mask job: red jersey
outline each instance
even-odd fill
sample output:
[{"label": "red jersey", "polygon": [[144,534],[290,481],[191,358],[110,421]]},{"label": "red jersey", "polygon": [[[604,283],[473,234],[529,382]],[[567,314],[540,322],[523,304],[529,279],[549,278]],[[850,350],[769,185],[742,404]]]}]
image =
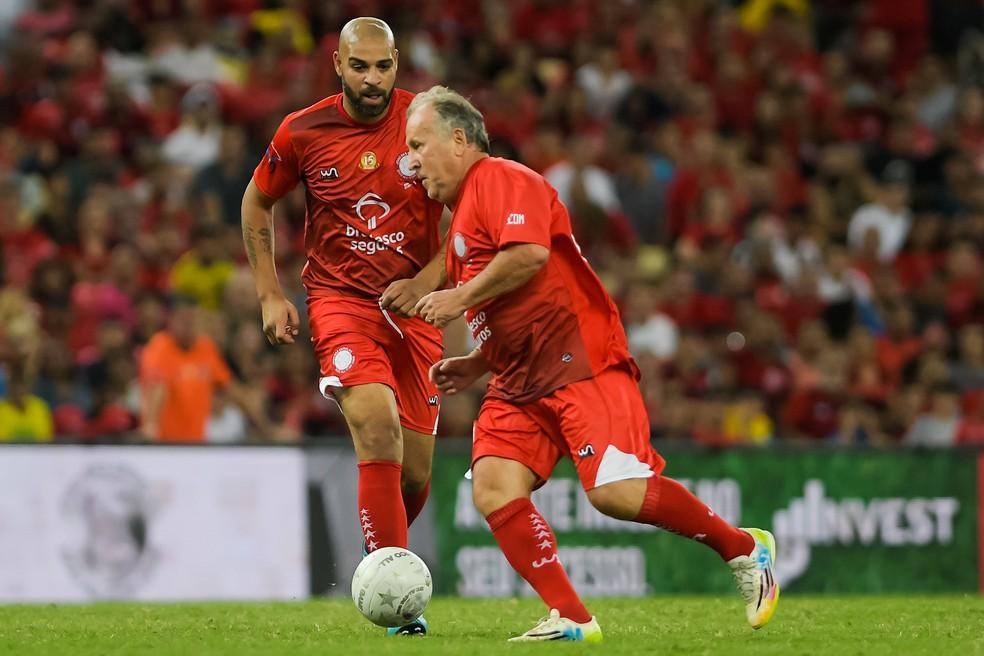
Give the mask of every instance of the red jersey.
[{"label": "red jersey", "polygon": [[252,177],[256,185],[265,195],[280,199],[300,182],[306,187],[305,251],[308,260],[301,277],[309,296],[343,294],[377,299],[392,281],[412,277],[433,258],[439,247],[438,227],[443,207],[429,198],[410,167],[405,135],[406,109],[415,94],[394,88],[385,118],[373,124],[356,123],[345,111],[340,93],[285,117]]},{"label": "red jersey", "polygon": [[638,378],[638,370],[630,355],[618,310],[575,242],[568,212],[549,183],[540,175],[520,164],[499,158],[486,158],[475,163],[465,176],[453,210],[446,264],[449,277],[454,285],[464,284],[482,272],[500,250],[514,244],[533,243],[551,249],[547,263],[523,286],[466,311],[466,320],[494,374],[487,395],[526,404],[572,382],[590,378],[613,366],[625,366]]}]

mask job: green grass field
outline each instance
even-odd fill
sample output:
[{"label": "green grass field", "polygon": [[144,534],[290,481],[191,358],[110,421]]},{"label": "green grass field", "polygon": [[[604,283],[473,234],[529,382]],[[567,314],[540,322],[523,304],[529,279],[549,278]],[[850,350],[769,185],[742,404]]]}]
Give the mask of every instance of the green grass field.
[{"label": "green grass field", "polygon": [[90,655],[155,654],[185,656],[202,654],[325,655],[370,654],[451,655],[571,653],[618,654],[779,654],[891,655],[930,654],[934,656],[984,654],[984,599],[974,596],[904,597],[823,597],[786,595],[770,625],[755,633],[745,623],[737,598],[664,597],[593,601],[589,607],[597,614],[606,634],[603,644],[507,644],[504,639],[529,628],[542,612],[542,605],[532,600],[470,601],[443,598],[434,600],[426,613],[432,624],[432,634],[423,638],[388,638],[362,618],[348,600],[329,600],[290,604],[105,604],[78,606],[0,606],[0,654]]}]

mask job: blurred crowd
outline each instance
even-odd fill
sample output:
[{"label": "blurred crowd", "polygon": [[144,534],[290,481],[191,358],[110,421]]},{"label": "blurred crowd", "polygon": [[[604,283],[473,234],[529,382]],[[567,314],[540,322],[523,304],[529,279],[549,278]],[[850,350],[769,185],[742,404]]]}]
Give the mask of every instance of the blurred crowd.
[{"label": "blurred crowd", "polygon": [[[0,436],[18,421],[24,437],[72,439],[140,435],[142,349],[168,324],[175,295],[195,300],[195,326],[217,344],[236,383],[236,394],[216,393],[206,434],[209,441],[236,441],[257,433],[283,440],[344,432],[338,410],[319,395],[314,355],[305,343],[275,351],[266,344],[239,230],[241,196],[259,157],[283,115],[341,90],[330,61],[341,25],[355,15],[377,15],[392,24],[400,51],[398,86],[418,91],[440,81],[468,95],[485,114],[495,154],[516,159],[545,174],[570,209],[582,248],[618,302],[642,375],[654,436],[722,446],[802,439],[850,444],[944,446],[984,442],[984,11],[980,0],[611,0],[318,1],[314,0],[6,0],[0,11]],[[282,280],[300,309],[304,196],[299,188],[277,207],[276,243]],[[443,400],[441,433],[467,437],[481,395],[480,391]],[[470,346],[460,324],[448,333],[448,353],[463,353]]]}]

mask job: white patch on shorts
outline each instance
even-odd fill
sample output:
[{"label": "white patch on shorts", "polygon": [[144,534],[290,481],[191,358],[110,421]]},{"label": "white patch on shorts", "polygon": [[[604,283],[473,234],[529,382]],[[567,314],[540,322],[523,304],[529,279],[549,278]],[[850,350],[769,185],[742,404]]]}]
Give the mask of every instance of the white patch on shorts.
[{"label": "white patch on shorts", "polygon": [[636,455],[623,452],[612,445],[608,445],[606,450],[602,456],[601,462],[598,468],[594,488],[610,483],[623,480],[641,478],[649,478],[655,475],[650,466],[640,461]]},{"label": "white patch on shorts", "polygon": [[355,356],[351,349],[347,347],[339,347],[334,353],[332,357],[332,364],[334,369],[339,373],[343,373],[349,370],[355,363]]}]

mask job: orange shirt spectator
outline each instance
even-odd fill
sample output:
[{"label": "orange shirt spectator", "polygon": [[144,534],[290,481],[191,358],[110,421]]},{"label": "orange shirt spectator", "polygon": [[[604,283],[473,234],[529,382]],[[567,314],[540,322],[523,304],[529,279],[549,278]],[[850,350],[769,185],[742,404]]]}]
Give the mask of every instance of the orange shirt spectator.
[{"label": "orange shirt spectator", "polygon": [[182,348],[175,337],[165,330],[152,338],[142,353],[140,371],[141,381],[146,395],[152,396],[151,389],[156,386],[162,387],[163,396],[157,413],[156,430],[149,430],[149,436],[161,441],[204,441],[206,423],[210,414],[214,390],[226,386],[231,381],[231,373],[214,342],[208,336],[198,335],[190,349]]}]

